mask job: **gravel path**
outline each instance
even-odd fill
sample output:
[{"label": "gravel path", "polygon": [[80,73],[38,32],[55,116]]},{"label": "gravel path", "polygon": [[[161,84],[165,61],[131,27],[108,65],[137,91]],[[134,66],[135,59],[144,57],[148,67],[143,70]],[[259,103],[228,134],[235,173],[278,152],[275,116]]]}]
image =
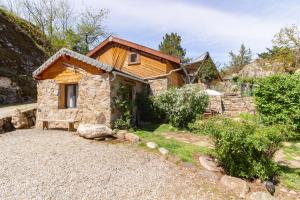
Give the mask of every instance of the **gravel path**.
[{"label": "gravel path", "polygon": [[220,199],[235,198],[214,184],[209,182],[195,172],[192,172],[185,169],[181,169],[158,155],[146,151],[133,145],[127,144],[112,144],[87,140],[81,138],[68,132],[55,130],[43,131],[35,129],[21,130],[0,135],[0,199],[113,199]]}]

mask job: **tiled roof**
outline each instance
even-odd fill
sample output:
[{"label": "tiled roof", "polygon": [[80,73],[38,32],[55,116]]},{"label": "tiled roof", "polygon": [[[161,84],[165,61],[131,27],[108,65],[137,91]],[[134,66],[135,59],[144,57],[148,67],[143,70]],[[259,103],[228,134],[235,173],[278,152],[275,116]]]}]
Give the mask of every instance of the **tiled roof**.
[{"label": "tiled roof", "polygon": [[147,54],[153,55],[157,57],[162,58],[175,63],[180,64],[180,58],[170,55],[166,54],[161,52],[135,43],[119,38],[115,36],[110,36],[106,39],[96,47],[89,52],[88,51],[87,56],[91,57],[97,53],[97,52],[108,44],[111,43],[115,43],[132,48],[138,50],[142,52],[149,53]]}]

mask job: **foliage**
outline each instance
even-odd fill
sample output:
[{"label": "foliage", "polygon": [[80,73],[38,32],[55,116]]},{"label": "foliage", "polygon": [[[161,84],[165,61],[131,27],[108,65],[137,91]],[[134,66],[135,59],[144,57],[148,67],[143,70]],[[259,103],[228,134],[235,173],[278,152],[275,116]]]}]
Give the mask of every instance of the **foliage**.
[{"label": "foliage", "polygon": [[247,49],[244,44],[242,44],[239,50],[238,54],[236,54],[231,51],[229,54],[230,59],[231,59],[229,63],[229,67],[228,67],[231,72],[232,73],[236,73],[240,71],[243,67],[251,62],[252,58],[252,53],[250,49],[249,48]]},{"label": "foliage", "polygon": [[198,79],[204,82],[212,80],[216,78],[218,74],[218,71],[212,59],[210,58],[201,63],[200,64],[198,74]]},{"label": "foliage", "polygon": [[13,2],[6,0],[6,6],[10,8],[11,12],[15,13],[19,16],[29,21],[39,28],[42,33],[51,41],[56,49],[54,49],[55,51],[62,47],[73,47],[72,49],[77,51],[83,54],[87,53],[89,46],[95,46],[99,41],[102,36],[106,36],[109,34],[104,26],[104,22],[109,12],[105,9],[84,8],[80,13],[74,13],[73,6],[68,1],[62,0],[21,0]]},{"label": "foliage", "polygon": [[267,51],[260,54],[258,54],[259,58],[266,60],[270,62],[277,62],[283,65],[283,69],[286,71],[288,71],[291,69],[289,68],[294,68],[296,63],[295,62],[295,56],[294,52],[291,48],[287,47],[282,47],[274,46],[271,48],[267,48]]},{"label": "foliage", "polygon": [[291,25],[293,26],[281,28],[280,32],[275,35],[273,41],[272,39],[273,44],[277,45],[281,47],[295,48],[299,48],[300,44],[300,34],[297,26],[295,25]]},{"label": "foliage", "polygon": [[114,121],[113,126],[114,128],[121,129],[130,129],[132,126],[132,113],[133,103],[134,102],[130,101],[130,94],[132,91],[132,89],[130,85],[121,84],[117,92],[117,94],[115,98],[114,97],[114,102],[121,115],[118,119]]},{"label": "foliage", "polygon": [[164,53],[167,54],[178,57],[187,62],[189,61],[189,58],[185,59],[186,50],[181,46],[181,36],[180,36],[176,33],[171,32],[173,33],[169,34],[167,32],[163,38],[163,40],[159,45],[159,50]]},{"label": "foliage", "polygon": [[[207,148],[203,147],[178,141],[174,139],[167,139],[163,134],[164,132],[177,131],[177,129],[168,124],[151,124],[135,131],[135,135],[136,134],[146,142],[151,141],[157,143],[160,147],[164,147],[165,148],[169,151],[171,155],[173,155],[177,157],[182,161],[184,162],[197,163],[197,162],[194,157],[197,154],[209,154],[212,152]],[[144,145],[144,143],[141,144]]]},{"label": "foliage", "polygon": [[250,179],[258,178],[265,180],[274,176],[278,171],[277,165],[271,160],[275,152],[279,147],[281,141],[285,140],[286,131],[285,127],[277,126],[268,126],[270,127],[261,126],[254,121],[248,120],[235,121],[228,118],[222,118],[218,117],[210,119],[198,121],[191,126],[195,133],[201,134],[205,133],[209,135],[214,139],[215,145],[215,155],[227,174],[238,177]]},{"label": "foliage", "polygon": [[300,130],[300,74],[295,74],[293,75],[276,75],[259,80],[257,89],[255,91],[255,101],[257,110],[261,117],[264,123],[268,125],[279,124],[285,124],[291,126],[295,130]]},{"label": "foliage", "polygon": [[155,107],[156,107],[160,110],[165,114],[166,118],[173,126],[178,127],[185,127],[189,122],[193,121],[196,117],[204,112],[207,106],[208,102],[208,96],[204,93],[199,85],[195,84],[196,85],[186,85],[181,88],[172,88],[158,95],[153,97],[153,102]]},{"label": "foliage", "polygon": [[295,67],[299,67],[300,55],[300,33],[298,27],[295,25],[293,25],[289,27],[285,27],[280,30],[280,32],[275,35],[273,41],[272,39],[273,44],[277,46],[282,48],[289,49],[293,52],[293,56],[287,58],[287,61],[291,60],[293,58],[294,59],[292,63],[295,63]]}]

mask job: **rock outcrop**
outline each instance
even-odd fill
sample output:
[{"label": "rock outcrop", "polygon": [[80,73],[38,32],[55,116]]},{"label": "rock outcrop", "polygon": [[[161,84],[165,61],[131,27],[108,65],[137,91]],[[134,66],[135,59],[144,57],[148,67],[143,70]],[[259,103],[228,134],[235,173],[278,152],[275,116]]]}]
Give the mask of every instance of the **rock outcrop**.
[{"label": "rock outcrop", "polygon": [[18,129],[29,128],[30,126],[29,121],[26,115],[19,110],[16,110],[14,116],[13,114],[11,122],[16,129]]},{"label": "rock outcrop", "polygon": [[12,14],[1,8],[0,9],[0,104],[6,104],[26,102],[30,102],[36,98],[36,84],[32,77],[32,72],[38,67],[47,59],[48,55],[46,52],[51,50],[50,42],[46,38],[34,25]]}]

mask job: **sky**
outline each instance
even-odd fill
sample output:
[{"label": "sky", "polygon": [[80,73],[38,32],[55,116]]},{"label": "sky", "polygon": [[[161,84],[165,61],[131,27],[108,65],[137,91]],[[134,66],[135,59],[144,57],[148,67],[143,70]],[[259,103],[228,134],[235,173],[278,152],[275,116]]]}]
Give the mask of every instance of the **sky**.
[{"label": "sky", "polygon": [[165,33],[176,32],[182,37],[182,46],[186,49],[187,57],[195,58],[205,52],[208,51],[218,66],[222,66],[229,61],[228,52],[230,51],[237,52],[242,42],[253,51],[253,57],[272,45],[271,41],[274,35],[279,32],[280,28],[294,24],[299,26],[300,22],[300,0],[149,0],[145,1],[131,0],[71,0],[79,10],[82,5],[89,6],[93,8],[105,8],[111,11],[105,22],[109,30],[116,35],[122,38],[151,48],[158,49],[158,46]]}]

